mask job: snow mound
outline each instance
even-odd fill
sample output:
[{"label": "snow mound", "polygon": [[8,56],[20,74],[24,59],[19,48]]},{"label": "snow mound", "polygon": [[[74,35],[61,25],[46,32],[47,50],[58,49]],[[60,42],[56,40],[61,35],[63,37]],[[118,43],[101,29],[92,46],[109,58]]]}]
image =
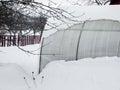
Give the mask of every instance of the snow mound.
[{"label": "snow mound", "polygon": [[9,63],[13,63],[17,64],[23,68],[27,73],[31,74],[31,72],[33,72],[38,73],[38,69],[39,65],[38,67],[39,63],[38,65],[39,59],[39,55],[32,55],[35,54],[39,54],[40,50],[39,51],[40,45],[38,44],[34,44],[36,45],[29,45],[25,46],[21,47],[23,46],[19,47],[27,51],[31,51],[29,52],[34,53],[32,54],[28,53],[23,51],[17,47],[16,46],[6,47],[0,47],[0,63],[7,63],[5,64]]},{"label": "snow mound", "polygon": [[67,62],[63,60],[61,61],[55,61],[48,64],[43,70],[38,78],[40,84],[39,88],[42,90],[120,90],[120,58],[114,57],[104,57],[100,58],[94,58],[96,59],[89,58],[83,59],[76,61],[69,61]]},{"label": "snow mound", "polygon": [[23,67],[21,67],[16,64],[6,64],[0,63],[0,90],[27,90],[32,88],[33,86],[32,77],[27,74],[22,68]]}]

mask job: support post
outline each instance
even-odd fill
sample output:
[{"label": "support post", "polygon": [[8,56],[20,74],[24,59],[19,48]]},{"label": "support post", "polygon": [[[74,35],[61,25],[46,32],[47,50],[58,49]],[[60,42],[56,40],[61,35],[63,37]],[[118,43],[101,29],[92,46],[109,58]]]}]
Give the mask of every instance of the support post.
[{"label": "support post", "polygon": [[41,43],[40,52],[39,65],[39,69],[38,74],[40,74],[41,70],[41,66],[42,54],[42,50],[43,46],[44,38],[43,38]]}]

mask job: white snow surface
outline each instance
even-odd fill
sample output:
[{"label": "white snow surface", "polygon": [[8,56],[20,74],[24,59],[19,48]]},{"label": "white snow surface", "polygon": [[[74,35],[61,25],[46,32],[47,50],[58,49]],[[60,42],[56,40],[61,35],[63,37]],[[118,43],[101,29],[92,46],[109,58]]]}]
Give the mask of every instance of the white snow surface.
[{"label": "white snow surface", "polygon": [[[0,90],[120,90],[120,58],[116,57],[101,57],[93,58],[95,59],[89,58],[81,59],[77,61],[68,61],[62,60],[58,61],[54,61],[48,64],[42,71],[40,75],[37,75],[38,68],[39,56],[29,54],[24,52],[20,50],[16,47],[1,47],[0,50],[0,76]],[[39,45],[30,45],[32,46],[21,47],[27,50],[34,50],[39,48]],[[32,75],[32,71],[36,73],[33,75]],[[37,54],[40,51],[36,51]],[[35,77],[35,80],[33,80],[33,77]]]},{"label": "white snow surface", "polygon": [[[95,59],[89,58],[81,59],[77,61],[68,61],[62,60],[58,61],[54,61],[48,64],[42,71],[40,75],[37,75],[38,70],[39,66],[39,55],[33,55],[26,52],[21,51],[21,50],[14,46],[12,47],[0,47],[0,90],[120,90],[120,58],[116,57],[101,57],[93,58]],[[120,20],[119,15],[120,17],[120,11],[119,13],[120,4],[119,6],[115,6],[93,7],[95,6],[89,7],[78,7],[76,8],[70,7],[69,10],[74,10],[79,11],[74,14],[76,15],[80,14],[85,13],[85,15],[79,19],[85,21],[86,20],[103,19],[107,19]],[[31,45],[23,47],[22,48],[26,50],[32,51],[34,53],[39,54],[40,45],[38,44],[36,45]],[[49,36],[53,31],[44,32],[44,36]],[[31,72],[36,72],[33,76]],[[34,75],[35,79],[33,81],[33,77]]]},{"label": "white snow surface", "polygon": [[23,70],[25,69],[23,69],[19,66],[15,64],[4,64],[0,63],[0,90],[28,90],[35,85],[34,84],[32,81],[31,75],[30,77],[28,74]]},{"label": "white snow surface", "polygon": [[33,54],[28,53],[21,50],[17,47],[16,46],[6,47],[0,47],[0,63],[6,64],[13,63],[11,64],[16,64],[22,67],[27,73],[31,74],[31,72],[39,73],[38,72],[39,65],[38,67],[39,63],[38,65],[39,61],[39,55],[32,55],[35,54],[39,54],[40,50],[40,45],[38,44],[34,44],[36,45],[31,45],[23,46],[23,47],[21,46],[20,48],[24,49],[24,50],[32,52]]},{"label": "white snow surface", "polygon": [[[61,61],[56,61],[52,62],[46,66],[46,67],[42,72],[38,78],[39,81],[41,82],[40,87],[41,90],[119,90],[120,88],[120,58],[114,57],[103,57],[99,58],[94,58],[96,59],[89,58],[83,59],[76,61],[69,61],[67,62],[63,60]],[[42,78],[43,76],[45,78]],[[40,80],[41,77],[42,79]]]},{"label": "white snow surface", "polygon": [[[34,45],[29,45],[21,47],[23,49],[27,51],[31,51],[33,54],[28,53],[21,50],[17,47],[16,46],[8,47],[0,47],[0,90],[36,90],[33,88],[36,88],[36,83],[34,79],[33,81],[33,77],[34,77],[38,74],[39,62],[39,55],[32,55],[35,54],[39,54],[40,50],[40,45],[38,44]],[[34,74],[31,73],[34,72]]]}]

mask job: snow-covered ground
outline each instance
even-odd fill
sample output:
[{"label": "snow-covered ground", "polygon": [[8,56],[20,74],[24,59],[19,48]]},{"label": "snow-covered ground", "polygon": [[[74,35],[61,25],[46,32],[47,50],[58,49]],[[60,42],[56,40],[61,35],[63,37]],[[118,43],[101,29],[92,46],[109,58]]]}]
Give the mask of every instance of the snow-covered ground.
[{"label": "snow-covered ground", "polygon": [[[67,62],[63,60],[59,61],[55,61],[48,64],[42,71],[40,75],[37,75],[39,66],[39,55],[33,55],[26,52],[24,52],[16,47],[0,47],[0,90],[120,90],[120,58],[116,57],[109,57],[93,58],[95,59],[89,58],[83,59],[76,61],[71,61]],[[81,20],[96,19],[109,19],[120,20],[119,16],[120,16],[119,10],[120,6],[110,6],[108,9],[108,6],[100,7],[95,7],[91,6],[93,7],[79,7],[76,9],[77,8],[69,7],[73,9],[68,9],[70,10],[74,9],[80,12],[75,12],[78,13],[85,13],[85,14],[81,19]],[[20,47],[26,50],[32,51],[34,53],[39,54],[40,46],[39,44],[37,45],[31,45],[23,47]],[[48,34],[48,33],[52,33],[54,32],[48,31],[47,35],[45,32],[43,36],[48,36]],[[32,73],[33,72],[36,74],[32,75]]]},{"label": "snow-covered ground", "polygon": [[[17,47],[15,46],[11,46],[13,47],[0,47],[0,63],[7,64],[12,63],[20,65],[27,73],[29,73],[33,72],[38,73],[38,71],[39,65],[38,67],[39,63],[38,65],[39,59],[39,55],[33,55],[23,51]],[[29,51],[33,53],[34,54],[39,54],[40,50],[40,45],[38,44],[34,45],[29,45],[21,47],[23,49],[27,51]]]},{"label": "snow-covered ground", "polygon": [[[0,47],[0,90],[32,90],[30,89],[34,90],[35,86],[36,88],[36,83],[34,82],[33,77],[37,75],[38,74],[39,62],[39,55],[32,55],[35,54],[39,54],[40,50],[40,45],[38,44],[34,45],[29,45],[22,47],[21,48],[27,51],[29,51],[33,53],[33,54],[28,53],[23,51],[17,47],[16,46],[8,47]],[[33,71],[34,73],[34,74],[32,73]]]},{"label": "snow-covered ground", "polygon": [[[4,48],[0,48],[0,74],[0,90],[120,90],[120,58],[116,57],[109,57],[93,58],[95,59],[89,58],[81,59],[77,61],[64,61],[66,60],[55,61],[48,64],[42,71],[40,75],[33,74],[31,73],[32,71],[37,73],[38,70],[38,66],[39,56],[26,53],[20,50],[16,47],[8,47],[10,48],[5,47]],[[29,47],[29,49],[34,50],[40,47],[38,46],[40,45],[30,45],[32,46],[27,46],[23,48],[27,50]],[[35,52],[38,53],[39,51]],[[35,80],[34,78],[35,76]]]},{"label": "snow-covered ground", "polygon": [[[120,58],[114,57],[103,57],[99,58],[94,58],[96,59],[89,58],[83,59],[76,61],[69,61],[67,62],[63,60],[64,61],[60,61],[52,62],[46,66],[46,67],[38,78],[38,79],[41,83],[41,90],[119,90],[120,88]],[[41,77],[43,77],[45,78],[40,81],[40,79]]]},{"label": "snow-covered ground", "polygon": [[6,64],[0,63],[0,90],[27,90],[34,86],[34,83],[32,81],[32,77],[24,71],[24,69],[19,66],[15,64]]}]

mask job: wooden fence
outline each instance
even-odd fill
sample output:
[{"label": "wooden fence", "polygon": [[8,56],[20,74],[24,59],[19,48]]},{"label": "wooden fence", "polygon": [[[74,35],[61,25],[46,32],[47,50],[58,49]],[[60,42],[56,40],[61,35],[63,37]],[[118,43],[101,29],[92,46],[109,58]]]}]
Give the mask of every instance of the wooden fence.
[{"label": "wooden fence", "polygon": [[18,46],[16,45],[21,46],[23,46],[32,44],[36,44],[40,42],[41,38],[38,34],[37,36],[35,35],[30,35],[32,36],[28,35],[24,35],[20,36],[16,35],[0,35],[0,46],[3,47],[14,46]]}]

